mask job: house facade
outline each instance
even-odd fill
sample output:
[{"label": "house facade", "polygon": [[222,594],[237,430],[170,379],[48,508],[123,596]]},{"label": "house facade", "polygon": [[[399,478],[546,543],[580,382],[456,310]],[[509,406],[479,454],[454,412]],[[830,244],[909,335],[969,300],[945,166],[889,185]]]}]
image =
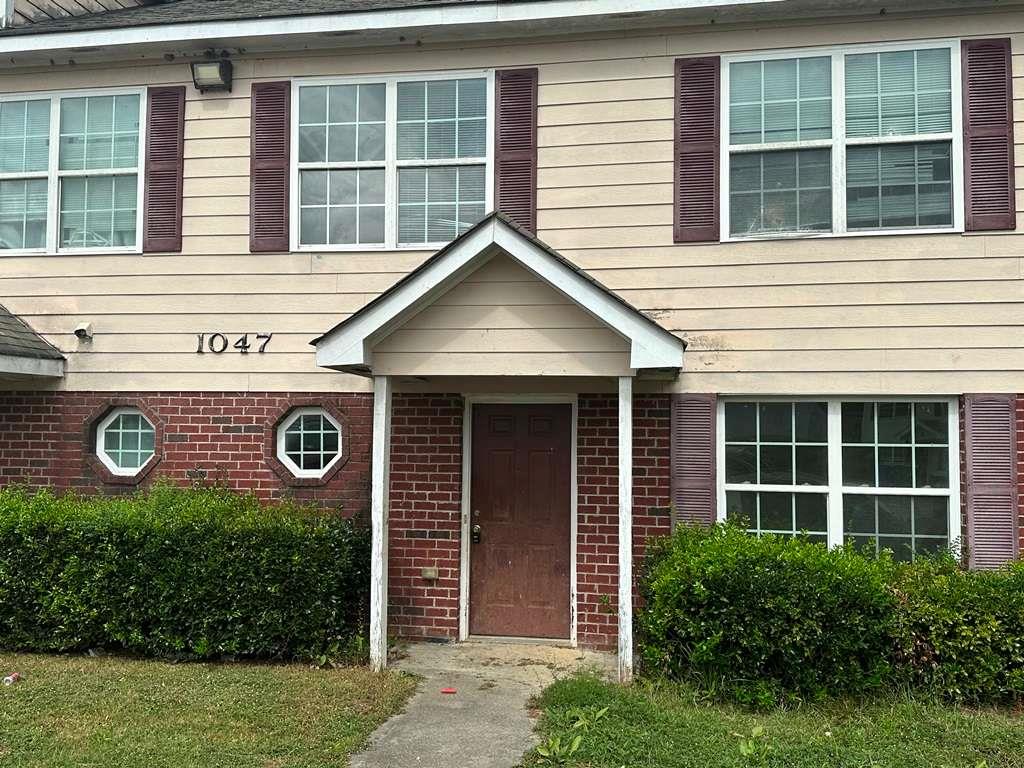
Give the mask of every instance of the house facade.
[{"label": "house facade", "polygon": [[618,649],[623,678],[631,674],[633,571],[647,540],[682,522],[742,519],[753,533],[805,534],[833,546],[848,539],[908,557],[953,546],[979,568],[1017,558],[1024,536],[1020,474],[1024,467],[1024,240],[1019,229],[1024,134],[1024,7],[1011,2],[905,2],[897,10],[871,0],[521,0],[170,1],[17,23],[11,2],[0,38],[0,476],[3,482],[117,493],[166,477],[312,501],[373,525],[373,661],[385,664],[387,635],[455,639],[478,635],[549,638]]}]

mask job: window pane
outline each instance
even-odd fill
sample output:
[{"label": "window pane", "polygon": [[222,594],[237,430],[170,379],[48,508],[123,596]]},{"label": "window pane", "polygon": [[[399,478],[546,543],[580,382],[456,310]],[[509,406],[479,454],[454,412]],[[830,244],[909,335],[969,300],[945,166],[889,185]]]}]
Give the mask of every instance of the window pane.
[{"label": "window pane", "polygon": [[357,161],[383,161],[385,154],[385,87],[383,83],[329,86],[307,86],[299,89],[299,161],[340,163]]},{"label": "window pane", "polygon": [[948,444],[948,407],[946,403],[936,402],[914,404],[915,430],[915,443],[926,443]]},{"label": "window pane", "polygon": [[795,482],[799,485],[828,485],[827,458],[827,446],[798,446],[796,448],[796,475]]},{"label": "window pane", "polygon": [[61,170],[100,170],[134,168],[138,166],[139,98],[137,94],[127,95],[79,97],[62,99],[60,105],[61,114],[60,127],[59,166]]},{"label": "window pane", "polygon": [[815,57],[735,63],[730,65],[730,143],[734,145],[831,138],[831,58]]},{"label": "window pane", "polygon": [[793,408],[792,403],[773,403],[762,403],[759,408],[759,415],[760,437],[761,442],[792,442],[792,418]]},{"label": "window pane", "polygon": [[948,514],[948,499],[944,497],[886,496],[843,494],[843,538],[853,540],[855,544],[868,544],[872,550],[890,549],[897,560],[909,560],[918,555],[940,551],[949,547]]},{"label": "window pane", "polygon": [[757,405],[752,403],[726,402],[725,407],[725,441],[730,442],[755,442],[757,438]]},{"label": "window pane", "polygon": [[871,443],[875,442],[874,417],[874,404],[866,402],[850,402],[841,404],[842,437],[843,443]]},{"label": "window pane", "polygon": [[741,492],[731,491],[726,494],[726,518],[745,526],[752,534],[773,533],[777,535],[792,536],[805,532],[811,541],[825,543],[827,536],[827,494],[776,492]]},{"label": "window pane", "polygon": [[0,103],[0,172],[44,171],[48,168],[49,149],[50,103],[48,99],[27,101],[10,101]]},{"label": "window pane", "polygon": [[908,444],[911,442],[911,403],[898,402],[894,403],[877,403],[877,421],[878,443]]},{"label": "window pane", "polygon": [[773,232],[828,231],[832,228],[831,205],[831,153],[828,149],[734,154],[730,158],[730,231],[734,236]]},{"label": "window pane", "polygon": [[456,80],[440,80],[421,82],[404,82],[398,84],[398,160],[441,159],[483,157],[486,152],[486,80],[482,78]]},{"label": "window pane", "polygon": [[842,470],[843,486],[875,486],[875,449],[871,447],[858,447],[844,446],[842,450],[842,457],[843,465]]},{"label": "window pane", "polygon": [[912,463],[913,457],[912,449],[899,447],[879,446],[878,451],[878,485],[882,487],[912,487],[913,467]]},{"label": "window pane", "polygon": [[823,443],[827,442],[827,404],[823,402],[797,402],[794,407],[795,413],[795,419],[796,441],[802,443],[810,443],[814,442]]},{"label": "window pane", "polygon": [[936,227],[951,226],[953,222],[952,209],[952,181],[949,143],[932,143],[870,147],[849,147],[847,154],[847,216],[849,229]]},{"label": "window pane", "polygon": [[65,177],[60,181],[60,247],[97,248],[132,246],[136,243],[137,176],[132,174],[123,176]]},{"label": "window pane", "polygon": [[759,482],[763,484],[777,484],[790,485],[794,484],[793,471],[793,448],[789,445],[761,445],[759,451],[760,460],[759,467]]},{"label": "window pane", "polygon": [[45,233],[47,217],[47,179],[28,179],[24,180],[0,180],[0,249],[41,248],[45,246]]},{"label": "window pane", "polygon": [[847,137],[889,136],[949,132],[952,126],[950,54],[948,49],[917,50],[847,55],[845,59]]},{"label": "window pane", "polygon": [[455,167],[435,166],[428,168],[403,168],[399,170],[399,243],[448,242],[471,227],[483,216],[485,201],[485,168],[481,165]]},{"label": "window pane", "polygon": [[757,447],[750,445],[726,445],[725,450],[725,479],[726,483],[757,483],[756,468],[756,461]]},{"label": "window pane", "polygon": [[300,172],[300,243],[341,245],[358,244],[379,244],[384,242],[384,170],[372,168]]}]

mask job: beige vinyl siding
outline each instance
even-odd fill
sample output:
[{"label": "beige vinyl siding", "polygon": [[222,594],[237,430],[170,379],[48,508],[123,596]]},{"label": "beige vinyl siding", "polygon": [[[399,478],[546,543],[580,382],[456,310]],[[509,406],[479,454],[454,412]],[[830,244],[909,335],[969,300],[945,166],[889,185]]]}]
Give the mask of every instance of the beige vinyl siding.
[{"label": "beige vinyl siding", "polygon": [[625,339],[508,257],[496,256],[373,347],[374,373],[425,376],[457,376],[469,370],[475,375],[608,376],[629,375],[629,344]]},{"label": "beige vinyl siding", "polygon": [[[679,246],[672,244],[672,71],[675,57],[779,47],[966,36],[1013,36],[1019,222],[1024,227],[1024,12],[977,13],[913,20],[892,13],[872,20],[653,32],[527,42],[477,42],[365,51],[236,58],[233,93],[198,95],[184,63],[142,62],[0,73],[0,92],[127,85],[186,84],[186,143],[182,255],[0,257],[0,299],[68,354],[68,377],[57,386],[75,389],[222,389],[367,390],[366,379],[316,369],[308,342],[371,300],[429,256],[424,252],[248,254],[250,86],[254,79],[519,66],[539,67],[539,237],[690,344],[676,390],[765,393],[954,393],[966,391],[1019,391],[1024,385],[1024,238],[1019,234],[880,236]],[[416,319],[425,325],[387,340],[408,365],[426,371],[444,354],[447,368],[460,374],[493,373],[498,345],[517,345],[518,364],[545,363],[560,345],[576,349],[573,371],[592,373],[620,353],[589,349],[600,326],[552,326],[566,316],[563,306],[519,304],[537,288],[478,292],[484,312],[443,301]],[[265,354],[195,354],[196,333],[224,332],[232,342],[241,333],[274,332]],[[72,329],[88,319],[97,334],[91,345],[76,341]]]}]

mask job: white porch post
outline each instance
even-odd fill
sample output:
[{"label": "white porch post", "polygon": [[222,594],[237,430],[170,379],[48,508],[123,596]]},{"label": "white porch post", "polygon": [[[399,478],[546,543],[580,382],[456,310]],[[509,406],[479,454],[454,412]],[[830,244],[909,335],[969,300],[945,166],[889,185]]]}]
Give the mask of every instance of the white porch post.
[{"label": "white porch post", "polygon": [[387,376],[374,376],[374,398],[371,473],[371,580],[370,603],[370,658],[373,671],[382,671],[387,665],[388,532],[390,432],[392,390],[391,379]]},{"label": "white porch post", "polygon": [[619,487],[618,534],[619,550],[618,555],[619,569],[618,614],[618,663],[619,679],[622,684],[631,682],[633,673],[632,555],[632,404],[632,376],[621,376],[618,380],[618,397],[619,407],[618,430],[619,458]]}]

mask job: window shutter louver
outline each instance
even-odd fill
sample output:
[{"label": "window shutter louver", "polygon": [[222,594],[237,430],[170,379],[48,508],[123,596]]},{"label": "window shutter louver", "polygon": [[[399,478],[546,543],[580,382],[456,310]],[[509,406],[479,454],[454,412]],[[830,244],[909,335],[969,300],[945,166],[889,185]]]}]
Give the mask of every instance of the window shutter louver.
[{"label": "window shutter louver", "polygon": [[673,394],[671,404],[671,500],[673,507],[673,522],[707,525],[712,525],[716,520],[716,396],[712,394]]},{"label": "window shutter louver", "polygon": [[1012,230],[1016,227],[1015,200],[1011,52],[1009,38],[962,41],[963,112],[966,226],[967,231],[996,230]]},{"label": "window shutter louver", "polygon": [[991,394],[965,395],[965,469],[969,563],[972,568],[996,568],[1015,558],[1018,553],[1019,528],[1016,461],[1015,399],[1013,395]]},{"label": "window shutter louver", "polygon": [[251,121],[250,248],[252,252],[289,251],[290,101],[290,82],[253,83],[252,88]]},{"label": "window shutter louver", "polygon": [[143,213],[143,251],[148,252],[180,252],[182,245],[182,209],[185,88],[181,86],[149,88],[147,94],[147,111]]},{"label": "window shutter louver", "polygon": [[718,241],[719,237],[719,99],[720,57],[702,57],[676,60],[675,73],[674,234],[674,242]]},{"label": "window shutter louver", "polygon": [[536,232],[537,166],[537,133],[538,69],[497,70],[495,77],[495,193],[496,209],[524,229],[532,233]]}]

